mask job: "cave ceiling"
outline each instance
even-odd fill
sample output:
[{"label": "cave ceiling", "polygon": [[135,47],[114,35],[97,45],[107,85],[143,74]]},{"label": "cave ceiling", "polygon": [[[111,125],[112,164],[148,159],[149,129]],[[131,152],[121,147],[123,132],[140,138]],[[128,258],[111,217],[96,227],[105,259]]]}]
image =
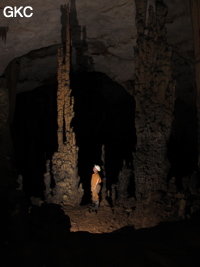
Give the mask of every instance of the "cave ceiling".
[{"label": "cave ceiling", "polygon": [[[135,18],[136,12],[134,0],[119,0],[115,1],[111,0],[71,0],[71,23],[72,45],[72,63],[74,70],[80,69],[80,65],[89,71],[98,71],[106,73],[109,77],[123,85],[129,80],[133,80],[134,70],[134,48],[137,38],[137,31],[135,23]],[[61,17],[62,13],[61,6],[67,4],[69,0],[45,0],[41,1],[37,0],[22,0],[18,1],[10,0],[2,0],[0,6],[0,27],[9,27],[6,36],[6,40],[0,38],[0,76],[3,75],[5,69],[12,60],[21,57],[19,84],[17,90],[20,92],[33,89],[42,85],[56,76],[57,62],[57,49],[62,42],[62,21]],[[192,31],[189,3],[189,0],[165,0],[168,7],[168,12],[166,20],[167,38],[167,42],[173,46],[175,51],[185,57],[191,58],[193,54]],[[7,18],[3,16],[3,8],[6,6],[31,6],[33,9],[33,16],[29,18],[16,16],[18,17]],[[146,3],[154,5],[155,0],[148,0]]]}]

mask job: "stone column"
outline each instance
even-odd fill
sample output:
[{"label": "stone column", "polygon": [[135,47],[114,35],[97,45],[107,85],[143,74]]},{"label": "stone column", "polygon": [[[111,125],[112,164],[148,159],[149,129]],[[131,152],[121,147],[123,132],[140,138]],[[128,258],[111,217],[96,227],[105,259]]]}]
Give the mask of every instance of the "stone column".
[{"label": "stone column", "polygon": [[[193,28],[194,42],[195,63],[196,82],[197,92],[197,107],[198,127],[198,150],[200,153],[200,4],[199,0],[190,0],[191,10],[191,15]],[[198,166],[200,166],[200,154],[199,152],[198,162]]]},{"label": "stone column", "polygon": [[76,141],[75,134],[71,125],[72,120],[74,116],[74,99],[71,94],[70,81],[70,46],[71,42],[70,37],[69,5],[67,11],[66,43],[66,49],[59,48],[58,53],[58,72],[57,77],[58,81],[57,102],[57,116],[58,128],[57,132],[58,136],[58,152],[54,153],[52,160],[52,171],[55,182],[55,186],[52,192],[53,196],[49,199],[54,203],[59,204],[69,205],[73,206],[77,204],[80,204],[83,192],[82,188],[78,188],[79,186],[79,180],[77,167],[78,155],[78,149],[76,145]]},{"label": "stone column", "polygon": [[137,45],[135,48],[135,53],[136,59],[135,64],[135,91],[134,95],[136,103],[135,120],[137,139],[136,151],[134,154],[134,170],[136,189],[136,197],[138,200],[152,194],[158,190],[167,190],[167,185],[166,180],[170,165],[167,156],[167,144],[170,134],[173,117],[174,93],[174,84],[171,77],[172,71],[171,63],[172,55],[172,49],[166,42],[166,38],[165,19],[167,11],[166,5],[161,1],[155,1],[155,5],[149,5],[149,1],[145,0],[136,0],[136,23],[138,32]]}]

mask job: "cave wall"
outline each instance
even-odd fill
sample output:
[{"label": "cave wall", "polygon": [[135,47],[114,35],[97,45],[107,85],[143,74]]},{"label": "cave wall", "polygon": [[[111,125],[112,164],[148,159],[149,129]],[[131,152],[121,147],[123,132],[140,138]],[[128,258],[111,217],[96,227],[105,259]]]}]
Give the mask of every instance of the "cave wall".
[{"label": "cave wall", "polygon": [[[135,15],[135,6],[134,1],[125,0],[113,1],[105,0],[101,1],[85,0],[71,0],[70,10],[72,34],[72,63],[75,70],[82,68],[106,73],[112,79],[122,83],[125,81],[133,78],[134,60],[133,48],[136,40],[136,28],[133,22]],[[34,13],[32,17],[28,19],[19,17],[15,18],[4,18],[2,13],[0,17],[0,26],[8,28],[6,43],[0,41],[0,55],[1,59],[0,70],[0,75],[2,75],[7,64],[14,59],[22,56],[34,50],[55,45],[62,43],[61,32],[62,21],[61,20],[61,6],[69,3],[68,0],[64,2],[61,0],[49,0],[42,4],[40,0],[36,0],[30,5],[34,8]],[[41,66],[40,71],[36,73],[32,70],[35,76],[34,82],[37,87],[42,85],[40,78],[45,69]],[[52,62],[53,58],[49,58],[49,72],[53,70]],[[13,5],[11,0],[4,1],[0,5]],[[30,0],[22,0],[20,3],[25,6],[30,4]],[[23,83],[21,92],[24,88],[26,81],[21,73]],[[24,64],[30,68],[30,61],[26,60]],[[41,59],[40,55],[34,63],[38,64]],[[31,77],[28,75],[29,82],[33,82]],[[56,63],[56,54],[54,54],[54,58]],[[23,73],[27,73],[26,68]]]},{"label": "cave wall", "polygon": [[14,168],[13,167],[13,150],[10,131],[9,116],[9,102],[8,89],[5,87],[0,87],[0,140],[0,146],[1,150],[0,157],[0,178],[1,176],[0,183],[1,183],[0,190],[0,195],[2,200],[8,190],[9,186],[13,185],[13,180],[12,182]]},{"label": "cave wall", "polygon": [[[190,1],[191,5],[192,25],[193,26],[194,46],[194,55],[195,75],[196,80],[197,96],[197,104],[198,124],[198,151],[200,151],[200,80],[199,76],[200,70],[200,38],[199,34],[200,26],[200,21],[199,14],[200,6],[199,2],[195,0],[192,0]],[[198,159],[198,164],[200,167],[200,156]]]},{"label": "cave wall", "polygon": [[176,176],[176,183],[180,191],[182,188],[182,177],[190,176],[193,172],[197,172],[198,166],[198,132],[197,107],[196,103],[197,95],[195,83],[195,73],[194,66],[192,61],[185,57],[180,56],[178,53],[174,52],[172,59],[172,72],[173,78],[176,82],[175,91],[174,116],[172,125],[172,129],[168,146],[168,155],[171,165],[169,176],[169,179]]},{"label": "cave wall", "polygon": [[[198,165],[198,144],[197,95],[197,90],[195,80],[195,61],[194,42],[193,27],[192,22],[195,18],[195,14],[192,14],[191,4],[196,1],[183,1],[177,0],[175,5],[179,6],[179,16],[177,16],[177,9],[173,8],[172,1],[167,2],[168,8],[168,13],[166,18],[167,38],[168,42],[172,45],[173,50],[172,63],[172,74],[173,78],[176,82],[175,89],[175,93],[174,116],[168,150],[168,155],[170,160],[171,166],[169,177],[175,176],[177,185],[180,191],[182,184],[183,177],[189,177],[192,173],[197,171]],[[172,35],[173,28],[177,30]],[[182,36],[182,40],[178,40],[180,35]],[[196,11],[199,8],[195,8]],[[197,12],[196,17],[198,17]]]},{"label": "cave wall", "polygon": [[1,217],[0,224],[1,246],[5,242],[5,238],[7,233],[7,226],[9,222],[9,216],[10,196],[10,192],[14,187],[14,163],[13,150],[10,131],[9,116],[9,102],[8,89],[1,84],[0,89],[0,207]]}]

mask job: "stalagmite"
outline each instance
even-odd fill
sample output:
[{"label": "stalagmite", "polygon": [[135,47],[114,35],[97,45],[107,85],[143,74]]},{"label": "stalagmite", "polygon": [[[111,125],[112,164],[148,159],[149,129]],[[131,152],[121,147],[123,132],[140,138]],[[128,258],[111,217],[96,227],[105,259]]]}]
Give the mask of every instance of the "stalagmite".
[{"label": "stalagmite", "polygon": [[170,135],[173,116],[174,92],[174,83],[171,76],[172,72],[171,60],[172,54],[172,49],[166,42],[165,18],[167,11],[166,5],[161,1],[156,1],[155,12],[154,7],[150,5],[148,11],[148,17],[146,20],[147,12],[147,1],[136,0],[136,7],[137,11],[136,22],[138,33],[137,45],[135,48],[136,61],[135,72],[135,93],[134,95],[136,103],[135,118],[137,141],[136,153],[134,153],[134,170],[136,189],[136,195],[137,199],[147,197],[157,190],[167,191],[167,176],[170,165],[167,156],[167,143]]},{"label": "stalagmite", "polygon": [[[67,16],[66,39],[66,49],[60,48],[58,51],[58,72],[57,77],[58,81],[57,102],[57,118],[58,128],[57,132],[58,140],[58,152],[54,153],[52,161],[52,169],[53,177],[55,181],[55,186],[52,191],[51,202],[59,204],[69,205],[73,206],[77,204],[80,204],[83,192],[82,188],[78,188],[79,182],[78,172],[77,167],[78,153],[78,149],[76,145],[76,141],[75,134],[71,125],[72,120],[74,116],[74,100],[71,94],[70,81],[70,42],[71,44],[70,35],[69,5],[67,8]],[[66,52],[64,55],[64,50]]]}]

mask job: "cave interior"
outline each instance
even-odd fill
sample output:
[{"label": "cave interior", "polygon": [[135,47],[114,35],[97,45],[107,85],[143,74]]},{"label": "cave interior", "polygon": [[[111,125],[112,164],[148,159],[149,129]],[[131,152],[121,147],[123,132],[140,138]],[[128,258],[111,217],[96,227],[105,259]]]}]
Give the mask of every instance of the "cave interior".
[{"label": "cave interior", "polygon": [[[49,10],[53,6],[58,17],[56,33],[59,37],[56,42],[49,39],[46,45],[40,44],[30,47],[4,58],[5,51],[20,44],[10,38],[14,19],[10,20],[10,24],[0,20],[0,46],[2,58],[0,77],[0,161],[1,251],[4,255],[2,261],[3,266],[63,266],[167,266],[200,266],[200,182],[199,177],[200,109],[199,94],[200,86],[199,75],[199,17],[200,5],[197,0],[177,1],[154,0],[150,1],[140,0],[131,1],[119,0],[119,5],[105,1],[97,1],[93,6],[92,1],[85,1],[83,7],[79,0],[70,0],[66,4],[49,2]],[[91,212],[91,177],[94,164],[101,166],[100,174],[102,181],[100,195],[100,206],[97,212]],[[95,14],[104,27],[105,35],[100,35],[95,27]],[[176,36],[181,24],[187,26],[184,35]],[[129,34],[130,21],[133,25],[134,33]],[[48,31],[48,22],[46,28],[49,35],[53,35],[54,31]],[[120,29],[120,17],[125,19]],[[102,23],[101,16],[108,12]],[[119,26],[114,27],[115,19]],[[23,0],[24,6],[29,1]],[[89,22],[84,26],[83,21]]]}]

